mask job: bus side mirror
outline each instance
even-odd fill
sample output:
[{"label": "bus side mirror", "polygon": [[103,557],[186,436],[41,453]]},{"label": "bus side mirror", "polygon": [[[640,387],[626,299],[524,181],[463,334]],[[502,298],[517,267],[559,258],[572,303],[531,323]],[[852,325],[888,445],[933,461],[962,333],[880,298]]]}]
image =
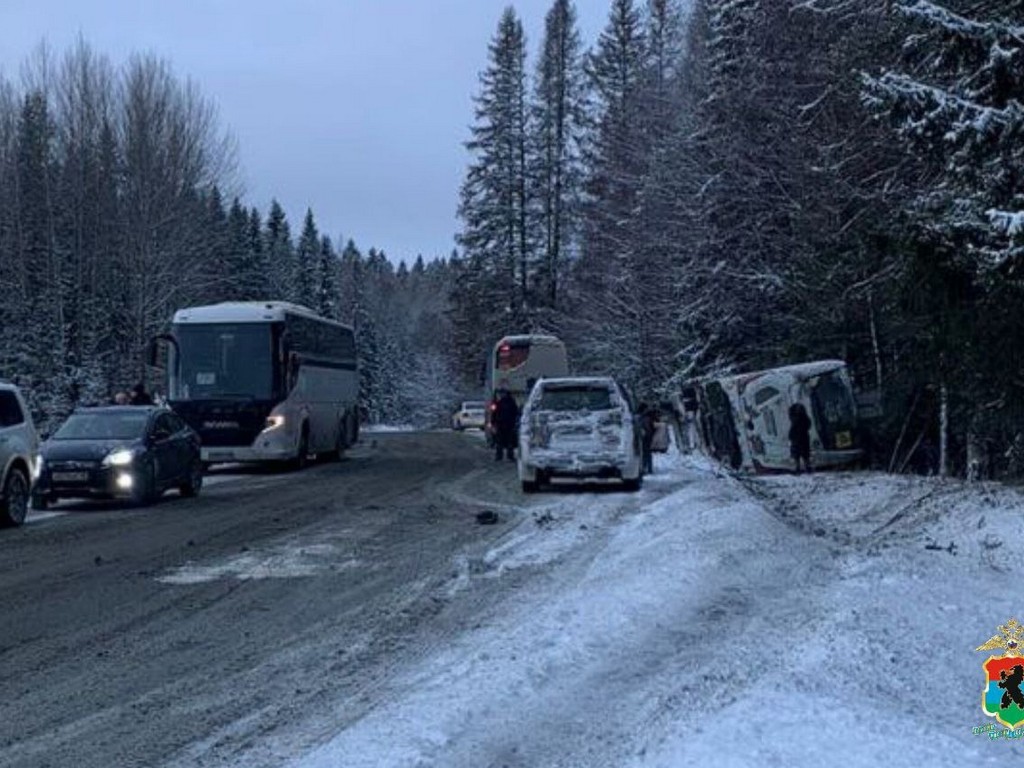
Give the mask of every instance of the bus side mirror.
[{"label": "bus side mirror", "polygon": [[692,413],[698,411],[698,404],[696,388],[692,387],[687,387],[682,390],[682,400],[684,411]]}]

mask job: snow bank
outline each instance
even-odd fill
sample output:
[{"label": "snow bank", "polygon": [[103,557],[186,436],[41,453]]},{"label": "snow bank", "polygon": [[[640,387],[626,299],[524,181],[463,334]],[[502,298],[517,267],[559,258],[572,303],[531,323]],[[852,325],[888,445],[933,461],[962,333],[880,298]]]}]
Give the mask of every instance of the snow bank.
[{"label": "snow bank", "polygon": [[1019,743],[973,735],[972,728],[986,722],[980,706],[983,656],[973,650],[1011,616],[1024,617],[1013,586],[1023,574],[1024,506],[1019,493],[1005,488],[866,474],[828,475],[738,480],[703,460],[658,457],[659,469],[632,508],[614,493],[548,497],[528,511],[533,518],[485,555],[485,569],[464,564],[453,581],[453,596],[524,569],[535,576],[487,622],[465,633],[389,684],[390,695],[345,731],[293,762],[302,768],[376,766],[475,768],[482,765],[624,767],[822,765],[955,766],[993,764],[1024,755]]}]

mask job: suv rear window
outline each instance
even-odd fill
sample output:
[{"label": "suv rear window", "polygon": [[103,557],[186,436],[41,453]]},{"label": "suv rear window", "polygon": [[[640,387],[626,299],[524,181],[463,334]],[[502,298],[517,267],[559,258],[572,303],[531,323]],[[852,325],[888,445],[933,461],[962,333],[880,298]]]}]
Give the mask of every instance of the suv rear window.
[{"label": "suv rear window", "polygon": [[0,393],[0,428],[15,426],[23,423],[25,419],[19,402],[13,391],[3,389]]},{"label": "suv rear window", "polygon": [[538,406],[540,410],[561,411],[584,411],[608,410],[613,407],[611,399],[611,392],[607,387],[597,385],[591,386],[544,388]]}]

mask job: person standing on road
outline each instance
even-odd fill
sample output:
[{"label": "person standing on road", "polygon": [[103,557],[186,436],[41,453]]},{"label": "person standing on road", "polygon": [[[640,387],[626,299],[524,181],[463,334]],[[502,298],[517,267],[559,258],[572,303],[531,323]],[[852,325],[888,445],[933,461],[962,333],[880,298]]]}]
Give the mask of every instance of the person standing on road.
[{"label": "person standing on road", "polygon": [[806,471],[811,472],[810,457],[810,437],[811,421],[806,409],[802,403],[794,403],[789,410],[790,427],[789,434],[791,456],[794,460],[797,474],[801,472],[801,464]]},{"label": "person standing on road", "polygon": [[504,452],[509,461],[515,460],[514,452],[516,447],[519,412],[519,408],[511,394],[506,390],[502,394],[497,403],[497,407],[492,416],[495,428],[495,460],[500,461]]},{"label": "person standing on road", "polygon": [[640,408],[641,447],[642,467],[642,474],[653,474],[653,442],[658,420],[658,415],[655,409],[642,404]]},{"label": "person standing on road", "polygon": [[131,404],[137,406],[151,406],[154,404],[152,398],[147,392],[143,383],[140,382],[133,388],[130,399]]}]

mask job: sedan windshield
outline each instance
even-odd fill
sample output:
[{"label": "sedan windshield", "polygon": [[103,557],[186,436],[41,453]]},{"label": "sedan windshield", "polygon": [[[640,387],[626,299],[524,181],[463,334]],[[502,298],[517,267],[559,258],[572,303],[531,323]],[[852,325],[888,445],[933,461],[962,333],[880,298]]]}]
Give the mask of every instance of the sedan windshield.
[{"label": "sedan windshield", "polygon": [[611,391],[605,386],[579,386],[574,387],[544,388],[538,408],[542,410],[557,411],[583,411],[610,410],[613,406],[611,400]]},{"label": "sedan windshield", "polygon": [[145,434],[149,413],[145,411],[126,411],[120,412],[81,413],[71,415],[68,419],[54,435],[54,440],[128,440],[142,438]]}]

